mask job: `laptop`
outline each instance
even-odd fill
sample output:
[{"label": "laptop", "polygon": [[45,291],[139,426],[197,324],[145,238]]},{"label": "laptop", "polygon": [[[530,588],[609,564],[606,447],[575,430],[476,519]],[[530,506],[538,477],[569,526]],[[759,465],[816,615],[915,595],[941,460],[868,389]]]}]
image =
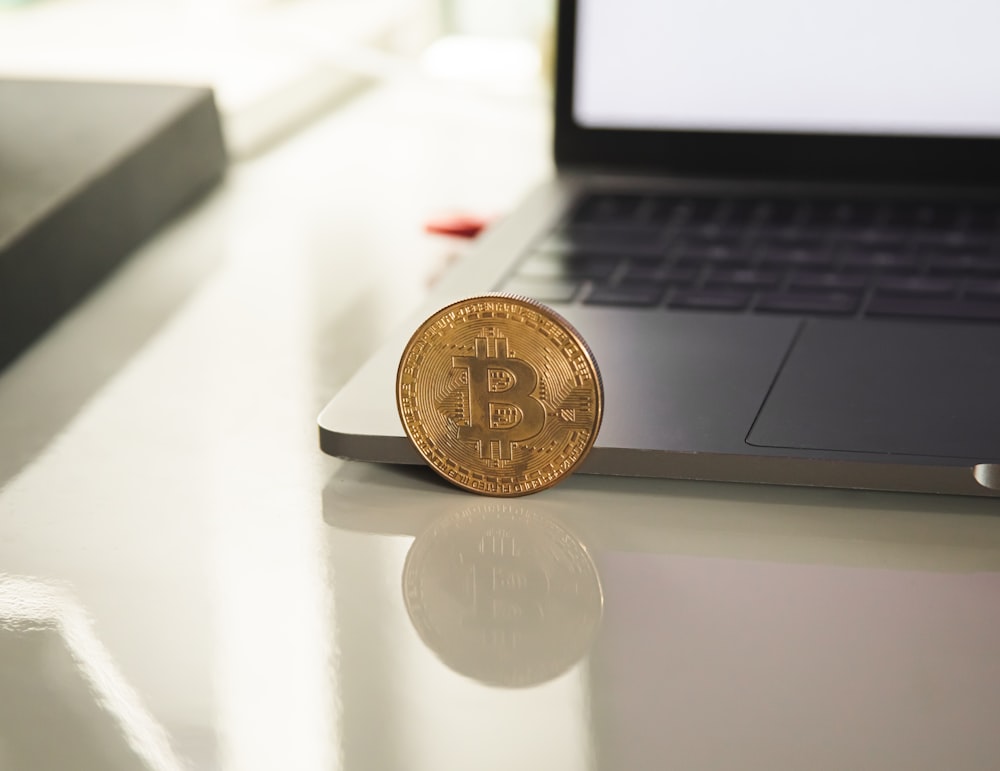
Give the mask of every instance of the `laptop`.
[{"label": "laptop", "polygon": [[413,320],[383,345],[323,411],[319,419],[321,448],[336,457],[396,463],[422,462],[404,434],[395,409],[395,372],[402,349],[420,319],[451,301],[492,290],[536,298],[563,314],[586,338],[603,373],[606,415],[595,446],[580,469],[584,473],[1000,496],[1000,101],[996,91],[1000,54],[991,32],[1000,27],[1000,5],[935,1],[903,6],[895,0],[850,0],[804,5],[783,0],[714,4],[652,0],[562,0],[559,5],[555,132],[556,175],[482,238],[475,251],[444,277]]}]

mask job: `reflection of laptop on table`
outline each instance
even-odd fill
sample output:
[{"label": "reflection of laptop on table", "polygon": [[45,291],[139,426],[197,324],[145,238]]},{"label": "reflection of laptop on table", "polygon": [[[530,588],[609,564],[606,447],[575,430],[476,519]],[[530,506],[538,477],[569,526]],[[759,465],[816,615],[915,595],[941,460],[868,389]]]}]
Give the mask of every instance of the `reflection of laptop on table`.
[{"label": "reflection of laptop on table", "polygon": [[[1000,643],[1000,612],[994,600],[1000,585],[1000,519],[984,515],[991,504],[969,498],[921,504],[914,496],[869,496],[829,517],[830,504],[843,498],[753,489],[732,492],[710,485],[676,492],[669,505],[649,512],[650,491],[621,499],[629,485],[612,480],[589,486],[590,506],[573,506],[571,497],[540,497],[524,502],[474,500],[445,491],[427,495],[424,477],[349,463],[334,474],[323,493],[330,554],[344,556],[337,626],[344,644],[342,664],[364,683],[364,694],[396,694],[400,683],[419,682],[431,698],[421,716],[426,734],[453,724],[456,704],[503,709],[522,698],[527,709],[553,693],[522,690],[546,681],[545,689],[567,687],[584,698],[558,698],[549,711],[555,721],[582,714],[590,767],[596,769],[984,769],[996,766],[1000,737],[991,718],[1000,708],[1000,673],[994,653]],[[465,742],[440,750],[455,753],[437,767],[475,767],[484,747]],[[364,570],[392,542],[403,589],[385,583],[386,562],[373,573]],[[394,710],[375,710],[362,730],[391,733]],[[356,591],[367,585],[385,596],[377,629],[372,625],[372,595]],[[422,643],[390,619],[406,614]],[[518,692],[483,689],[480,684],[515,686]],[[442,662],[438,666],[421,655],[425,646]],[[553,682],[569,665],[578,667],[569,677]],[[502,748],[517,746],[505,729]],[[525,759],[511,767],[536,767]]]},{"label": "reflection of laptop on table", "polygon": [[[581,0],[560,3],[555,152],[561,173],[485,239],[480,248],[443,281],[424,312],[464,295],[495,289],[533,296],[561,310],[589,340],[604,375],[607,403],[604,425],[584,472],[1000,495],[1000,105],[994,86],[1000,55],[990,36],[1000,23],[1000,11],[986,3],[962,9],[937,1],[903,9],[889,0],[801,6],[779,0],[713,5],[632,0]],[[393,383],[399,355],[411,328],[389,341],[320,415],[322,448],[333,454],[365,460],[417,462],[394,413]]]}]

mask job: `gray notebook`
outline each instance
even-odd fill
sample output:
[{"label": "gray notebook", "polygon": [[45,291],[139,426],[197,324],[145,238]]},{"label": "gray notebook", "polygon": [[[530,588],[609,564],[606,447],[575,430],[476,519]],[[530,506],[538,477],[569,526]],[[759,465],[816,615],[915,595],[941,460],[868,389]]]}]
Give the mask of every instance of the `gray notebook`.
[{"label": "gray notebook", "polygon": [[160,85],[0,80],[0,368],[6,365],[80,299],[151,234],[220,178],[227,162],[219,121],[210,89]]}]

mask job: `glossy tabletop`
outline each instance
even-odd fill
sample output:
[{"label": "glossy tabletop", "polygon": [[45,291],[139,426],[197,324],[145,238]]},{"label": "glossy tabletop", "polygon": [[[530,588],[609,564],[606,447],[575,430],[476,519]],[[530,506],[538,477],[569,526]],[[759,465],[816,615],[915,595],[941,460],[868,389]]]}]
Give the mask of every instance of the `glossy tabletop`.
[{"label": "glossy tabletop", "polygon": [[0,376],[0,769],[41,771],[407,769],[996,769],[1000,754],[1000,509],[987,500],[575,476],[552,491],[512,501],[477,497],[448,488],[427,470],[355,464],[325,457],[318,451],[315,416],[371,349],[414,308],[460,247],[422,234],[423,222],[445,211],[500,214],[550,170],[544,100],[405,84],[377,88],[256,158],[235,165],[225,185],[150,243],[89,300]]}]

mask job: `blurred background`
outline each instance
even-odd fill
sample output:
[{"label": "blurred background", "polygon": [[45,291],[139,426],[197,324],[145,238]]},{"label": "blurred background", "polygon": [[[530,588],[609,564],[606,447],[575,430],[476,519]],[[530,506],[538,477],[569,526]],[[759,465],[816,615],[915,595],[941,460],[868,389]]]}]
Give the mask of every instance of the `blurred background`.
[{"label": "blurred background", "polygon": [[0,77],[32,77],[210,84],[216,91],[230,151],[236,159],[251,155],[348,99],[368,85],[393,78],[431,79],[454,85],[536,96],[547,88],[555,0],[229,0],[0,0]]}]

